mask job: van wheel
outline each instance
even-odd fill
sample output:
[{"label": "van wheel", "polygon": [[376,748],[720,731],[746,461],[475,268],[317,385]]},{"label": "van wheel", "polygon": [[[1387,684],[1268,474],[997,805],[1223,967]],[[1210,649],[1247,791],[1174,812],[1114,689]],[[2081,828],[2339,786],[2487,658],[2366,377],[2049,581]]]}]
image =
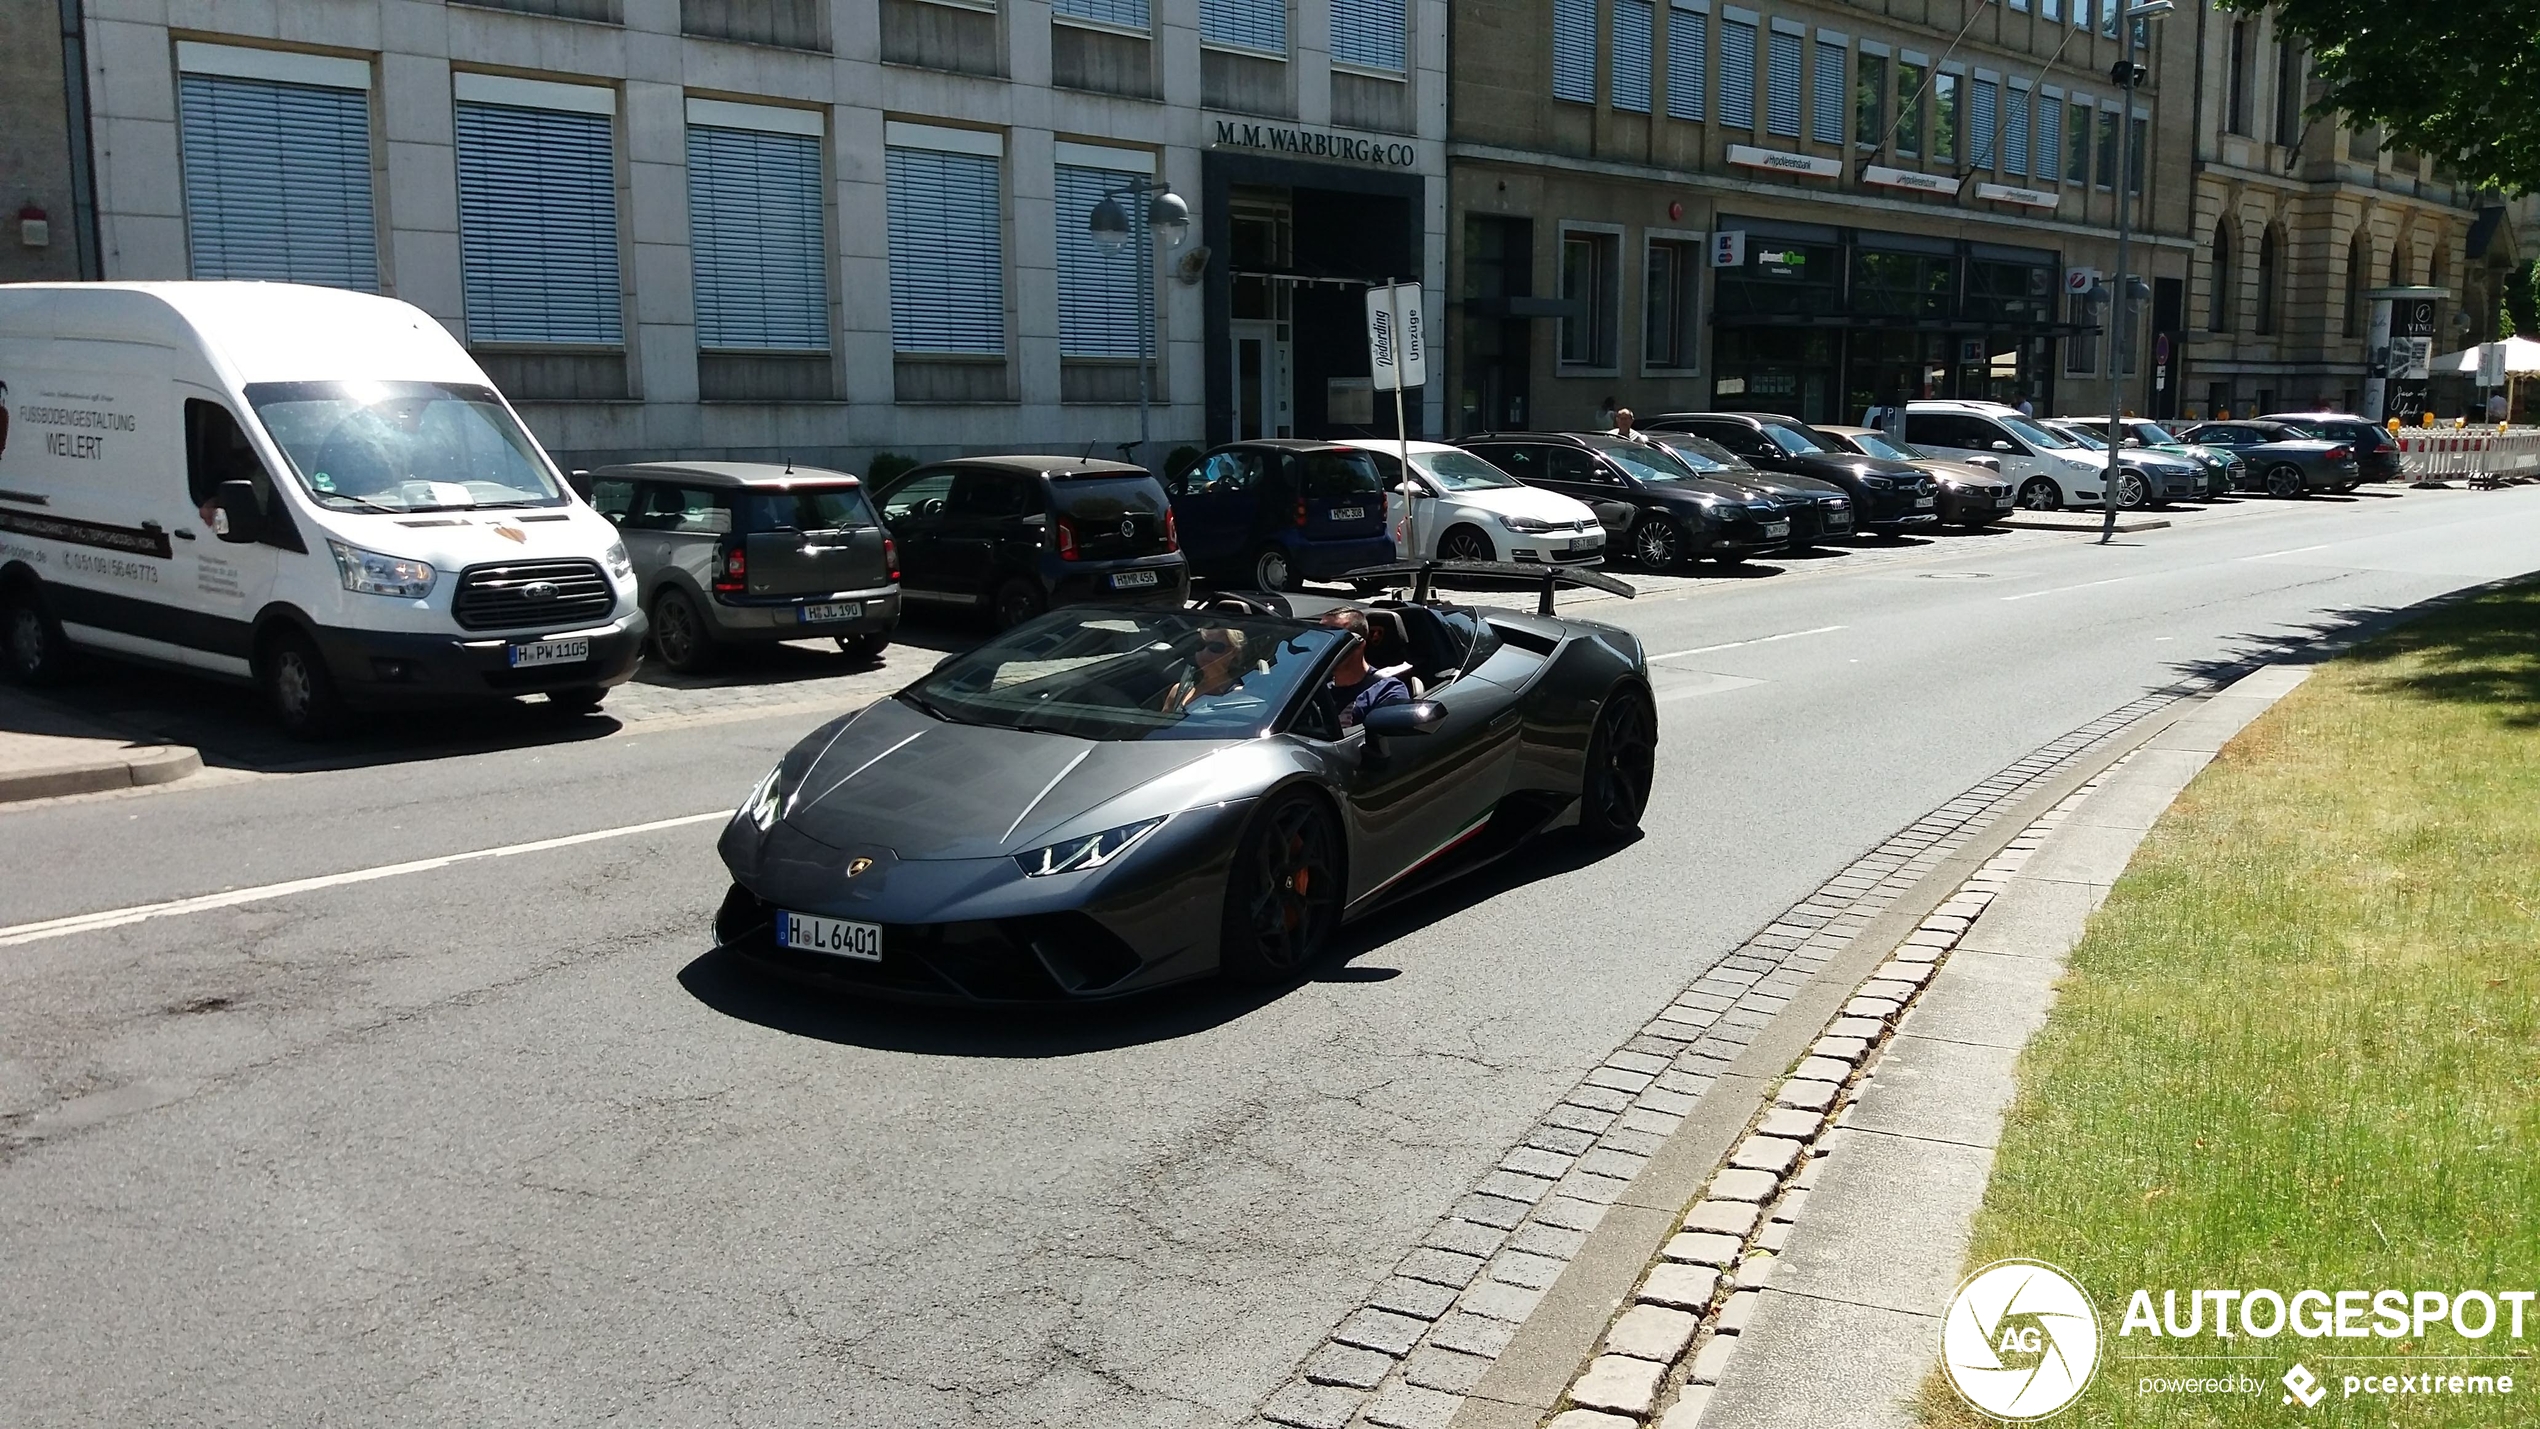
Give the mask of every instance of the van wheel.
[{"label": "van wheel", "polygon": [[344,729],[345,709],[325,660],[309,636],[287,628],[268,639],[260,665],[260,680],[277,719],[288,736],[305,740],[330,739]]},{"label": "van wheel", "polygon": [[599,712],[609,692],[605,686],[592,685],[553,690],[545,693],[547,711],[554,715],[576,717]]},{"label": "van wheel", "polygon": [[0,595],[0,642],[5,642],[5,671],[11,682],[32,686],[59,684],[69,674],[74,656],[57,622],[44,607],[40,589],[29,580]]},{"label": "van wheel", "polygon": [[1257,552],[1253,564],[1253,588],[1265,591],[1284,591],[1292,587],[1293,575],[1286,552],[1276,547],[1270,547]]},{"label": "van wheel", "polygon": [[1011,628],[1044,612],[1048,607],[1047,598],[1035,582],[1023,577],[1013,577],[998,587],[992,600],[991,613],[994,625],[1000,631]]},{"label": "van wheel", "polygon": [[672,670],[685,674],[697,674],[712,669],[718,652],[702,615],[691,598],[676,588],[665,590],[655,599],[651,623],[654,649]]},{"label": "van wheel", "polygon": [[859,636],[837,638],[837,644],[842,652],[851,658],[866,662],[880,662],[890,642],[890,636],[887,631]]},{"label": "van wheel", "polygon": [[2062,507],[2061,491],[2051,479],[2041,476],[2032,478],[2020,488],[2018,504],[2021,508],[2034,511],[2055,511]]}]

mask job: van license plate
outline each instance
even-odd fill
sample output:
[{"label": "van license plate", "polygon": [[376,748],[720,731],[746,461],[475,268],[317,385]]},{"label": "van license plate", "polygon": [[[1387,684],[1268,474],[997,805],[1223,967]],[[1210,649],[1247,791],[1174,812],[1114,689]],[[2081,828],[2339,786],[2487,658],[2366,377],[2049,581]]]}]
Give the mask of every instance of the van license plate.
[{"label": "van license plate", "polygon": [[860,601],[804,605],[798,608],[798,622],[807,624],[859,619],[862,613]]},{"label": "van license plate", "polygon": [[507,653],[509,665],[515,669],[586,661],[589,657],[590,645],[588,638],[579,639],[534,641],[509,645]]},{"label": "van license plate", "polygon": [[1334,507],[1329,514],[1331,521],[1354,521],[1364,519],[1366,512],[1364,506]]},{"label": "van license plate", "polygon": [[1110,578],[1111,587],[1116,590],[1156,587],[1158,580],[1157,573],[1152,570],[1132,570],[1115,573]]},{"label": "van license plate", "polygon": [[774,917],[777,941],[784,947],[877,963],[882,957],[883,927],[878,924],[813,916],[779,910]]}]

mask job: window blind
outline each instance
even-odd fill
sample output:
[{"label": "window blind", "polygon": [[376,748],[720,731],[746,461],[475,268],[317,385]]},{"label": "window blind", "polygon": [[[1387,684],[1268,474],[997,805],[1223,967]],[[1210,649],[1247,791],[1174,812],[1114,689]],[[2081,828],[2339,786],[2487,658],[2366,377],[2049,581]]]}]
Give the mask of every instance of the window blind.
[{"label": "window blind", "polygon": [[1115,253],[1097,245],[1087,230],[1087,220],[1107,192],[1138,176],[1092,167],[1062,164],[1055,167],[1057,296],[1061,355],[1070,357],[1133,358],[1139,356],[1137,284],[1140,266],[1136,233],[1142,216],[1139,199],[1133,195],[1118,199],[1132,226],[1131,240]]},{"label": "window blind", "polygon": [[1756,27],[1755,23],[1723,17],[1720,39],[1720,122],[1728,128],[1753,130],[1756,118]]},{"label": "window blind", "polygon": [[611,119],[604,115],[461,101],[454,108],[465,307],[471,342],[616,344],[622,342],[620,275]]},{"label": "window blind", "polygon": [[1817,42],[1812,127],[1814,141],[1839,145],[1844,140],[1847,47],[1839,42],[1821,39]]},{"label": "window blind", "polygon": [[1655,11],[1653,0],[1614,0],[1613,29],[1612,105],[1615,109],[1641,113],[1649,113],[1652,103]]},{"label": "window blind", "polygon": [[1968,125],[1968,160],[1975,169],[1988,169],[1995,166],[1999,158],[1995,152],[1997,85],[1993,79],[1973,79],[1970,94]]},{"label": "window blind", "polygon": [[887,218],[894,350],[904,352],[998,355],[1004,352],[1003,270],[999,159],[990,156],[891,146],[886,148]]},{"label": "window blind", "polygon": [[1052,9],[1055,14],[1140,30],[1150,29],[1149,0],[1052,0]]},{"label": "window blind", "polygon": [[687,132],[689,193],[698,344],[704,348],[823,351],[830,347],[819,140],[810,136],[761,132],[691,124]]},{"label": "window blind", "polygon": [[1771,134],[1796,138],[1801,134],[1801,42],[1799,37],[1776,32],[1769,37],[1767,127]]},{"label": "window blind", "polygon": [[2004,141],[2003,170],[2010,175],[2026,176],[2029,170],[2030,122],[2030,94],[2026,89],[2012,88],[2005,92],[2002,124]]},{"label": "window blind", "polygon": [[1595,0],[1554,0],[1552,49],[1553,71],[1553,94],[1556,99],[1593,104],[1595,100]]},{"label": "window blind", "polygon": [[1283,55],[1287,54],[1287,0],[1200,0],[1201,37],[1204,41]]},{"label": "window blind", "polygon": [[360,91],[187,72],[180,81],[180,145],[192,277],[198,279],[279,280],[366,291],[378,289],[367,93]]},{"label": "window blind", "polygon": [[1706,117],[1705,91],[1708,16],[1700,11],[1678,7],[1669,11],[1666,45],[1667,63],[1667,112],[1671,117],[1699,122]]},{"label": "window blind", "polygon": [[1398,72],[1406,69],[1407,19],[1404,0],[1331,0],[1330,14],[1332,57],[1335,62]]}]

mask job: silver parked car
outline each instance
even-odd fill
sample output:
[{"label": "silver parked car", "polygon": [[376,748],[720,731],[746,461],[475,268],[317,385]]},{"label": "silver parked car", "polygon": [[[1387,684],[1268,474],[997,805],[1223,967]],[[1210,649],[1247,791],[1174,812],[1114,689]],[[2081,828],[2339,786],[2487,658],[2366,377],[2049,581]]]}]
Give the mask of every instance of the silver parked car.
[{"label": "silver parked car", "polygon": [[847,653],[876,659],[887,645],[900,616],[898,553],[856,476],[834,471],[762,463],[662,462],[608,467],[588,473],[590,503],[618,527],[634,566],[642,605],[650,617],[654,652],[676,671],[695,672],[710,668],[728,645],[832,637]]},{"label": "silver parked car", "polygon": [[2364,479],[2353,444],[2313,437],[2298,428],[2261,419],[2206,422],[2180,434],[2184,440],[2199,445],[2228,449],[2247,463],[2247,471],[2268,494],[2281,498],[2306,496],[2313,491],[2344,492]]}]

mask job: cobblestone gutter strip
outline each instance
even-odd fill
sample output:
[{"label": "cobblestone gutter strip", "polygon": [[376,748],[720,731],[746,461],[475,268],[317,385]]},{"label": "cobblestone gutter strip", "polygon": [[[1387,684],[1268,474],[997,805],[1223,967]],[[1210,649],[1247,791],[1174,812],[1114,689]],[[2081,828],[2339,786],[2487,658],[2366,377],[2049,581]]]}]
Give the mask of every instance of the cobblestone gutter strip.
[{"label": "cobblestone gutter strip", "polygon": [[1690,1208],[1623,1310],[1609,1325],[1597,1352],[1571,1382],[1549,1429],[1696,1429],[1816,1181],[1842,1139],[1828,1133],[1849,1123],[1855,1098],[1890,1043],[1898,1023],[1972,924],[2051,832],[2133,757],[2129,752],[2025,828],[1951,894],[1860,984],[1775,1093]]},{"label": "cobblestone gutter strip", "polygon": [[[1260,1421],[1300,1429],[1498,1429],[1533,1429],[1566,1391],[1584,1356],[1681,1223],[1686,1205],[1756,1117],[1756,1107],[1849,998],[1855,984],[2011,836],[2100,770],[2183,713],[2184,690],[2146,696],[2056,740],[1980,783],[1875,848],[1710,968],[1585,1078],[1464,1196],[1260,1408]],[[1800,1141],[1769,1135],[1752,1143],[1756,1157],[1786,1156],[1780,1165],[1749,1168],[1777,1178],[1797,1163]],[[1865,1019],[1843,1034],[1867,1039],[1881,1022]]]}]

